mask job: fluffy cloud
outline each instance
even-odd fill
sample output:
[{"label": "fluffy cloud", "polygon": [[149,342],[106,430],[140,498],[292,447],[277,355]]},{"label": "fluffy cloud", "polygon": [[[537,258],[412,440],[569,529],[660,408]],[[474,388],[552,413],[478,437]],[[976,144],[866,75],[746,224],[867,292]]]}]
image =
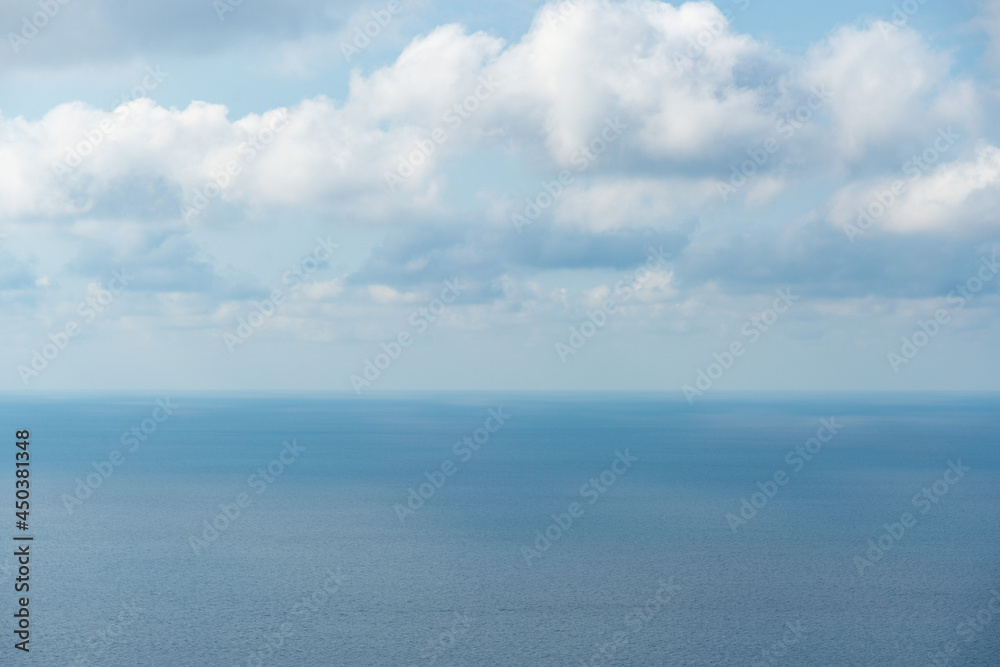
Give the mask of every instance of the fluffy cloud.
[{"label": "fluffy cloud", "polygon": [[594,0],[542,11],[527,35],[504,53],[494,69],[500,79],[511,82],[504,92],[505,112],[518,119],[514,127],[530,138],[539,137],[557,164],[568,167],[575,152],[599,134],[607,119],[621,116],[632,128],[623,143],[646,159],[660,161],[701,162],[732,152],[733,146],[762,136],[770,126],[776,89],[762,74],[774,69],[766,49],[749,36],[734,34],[719,8],[708,2],[685,3],[677,8],[665,3],[637,0],[622,3]]},{"label": "fluffy cloud", "polygon": [[[706,1],[675,6],[648,0],[582,0],[574,4],[546,7],[521,41],[505,49],[500,39],[449,24],[413,41],[391,65],[365,76],[354,71],[344,103],[320,97],[262,114],[231,119],[225,106],[196,101],[184,109],[166,109],[141,99],[106,113],[75,102],[58,106],[38,121],[0,117],[0,215],[11,218],[74,218],[97,214],[166,219],[197,208],[199,217],[230,216],[277,206],[324,214],[347,206],[364,211],[366,219],[385,222],[416,214],[439,215],[447,209],[444,166],[463,155],[504,147],[533,169],[638,172],[642,177],[590,184],[581,182],[554,211],[557,219],[597,231],[643,225],[704,201],[709,177],[725,177],[770,138],[780,139],[777,154],[763,166],[745,193],[750,203],[767,201],[787,187],[788,172],[804,162],[820,163],[819,155],[803,158],[803,152],[836,145],[850,160],[914,136],[923,128],[949,122],[972,124],[977,104],[968,84],[948,80],[948,58],[932,51],[911,29],[894,30],[885,37],[876,26],[842,28],[797,65],[778,57],[752,38],[733,32],[720,10]],[[820,85],[830,88],[834,128],[820,141],[821,123],[781,125]],[[616,211],[610,201],[620,195],[631,202]],[[218,211],[200,214],[214,202],[223,202]],[[398,177],[389,191],[386,174]]]},{"label": "fluffy cloud", "polygon": [[[896,178],[875,183],[852,184],[836,194],[831,203],[831,222],[846,229],[852,239],[874,228],[899,233],[942,233],[962,237],[979,232],[995,230],[998,223],[996,212],[1000,206],[1000,149],[988,144],[979,148],[974,155],[930,167],[925,172],[921,167],[927,163],[911,160],[905,163],[903,173]],[[947,145],[942,139],[946,134],[939,138],[941,147]]]},{"label": "fluffy cloud", "polygon": [[822,85],[830,90],[834,126],[829,147],[831,153],[853,162],[864,159],[871,150],[918,139],[928,128],[950,125],[972,128],[978,120],[979,101],[971,83],[948,78],[952,58],[931,48],[920,34],[908,27],[900,28],[882,21],[876,21],[864,27],[846,26],[837,30],[826,40],[810,50],[801,76],[810,85]]},{"label": "fluffy cloud", "polygon": [[[0,218],[24,225],[52,225],[80,241],[79,255],[66,269],[93,273],[102,255],[125,263],[149,256],[147,288],[177,293],[200,291],[227,300],[248,292],[254,280],[221,278],[226,272],[186,234],[196,228],[240,229],[296,218],[320,219],[356,211],[357,224],[388,230],[382,243],[318,295],[404,304],[417,287],[464,274],[477,284],[472,298],[486,301],[499,295],[503,279],[553,269],[624,269],[641,261],[645,245],[660,245],[681,256],[670,286],[704,283],[761,285],[810,276],[842,294],[861,289],[868,264],[842,255],[844,238],[828,228],[809,239],[795,225],[745,240],[745,219],[772,213],[748,212],[783,197],[808,178],[848,178],[831,199],[829,220],[842,226],[880,185],[892,181],[897,165],[940,127],[952,126],[974,137],[982,104],[973,83],[952,77],[950,60],[910,28],[887,30],[879,23],[841,27],[801,58],[786,57],[729,25],[723,13],[709,1],[674,5],[648,0],[582,0],[543,7],[525,36],[513,43],[447,24],[413,40],[391,64],[371,72],[353,71],[343,101],[321,96],[235,119],[224,105],[197,101],[177,110],[140,99],[106,112],[76,102],[59,105],[37,120],[0,116]],[[997,154],[992,146],[978,157],[934,165],[886,216],[882,228],[889,233],[940,233],[977,228],[996,204]],[[462,211],[448,170],[461,170],[464,158],[487,160],[498,152],[510,157],[521,180],[508,188],[484,183],[485,211]],[[529,228],[518,234],[508,219],[565,169],[575,178]],[[746,183],[731,200],[717,195],[740,168]],[[93,244],[103,230],[116,230],[118,246]],[[292,14],[314,11],[319,3],[301,3]],[[399,176],[390,189],[386,174]],[[182,268],[169,277],[171,262]],[[715,237],[698,236],[707,227]]]}]

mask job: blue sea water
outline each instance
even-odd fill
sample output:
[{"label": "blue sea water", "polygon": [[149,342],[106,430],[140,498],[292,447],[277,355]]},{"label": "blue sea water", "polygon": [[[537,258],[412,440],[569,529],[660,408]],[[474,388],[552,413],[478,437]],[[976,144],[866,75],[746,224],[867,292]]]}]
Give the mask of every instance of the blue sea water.
[{"label": "blue sea water", "polygon": [[[362,399],[340,395],[104,395],[2,398],[3,447],[0,537],[13,545],[14,431],[31,430],[31,653],[14,655],[13,547],[0,556],[5,664],[161,667],[261,665],[317,666],[732,665],[1000,665],[1000,599],[1000,534],[1000,396],[993,394],[914,394],[716,395],[696,403],[650,394],[466,394],[395,394]],[[169,396],[172,415],[155,410]]]}]

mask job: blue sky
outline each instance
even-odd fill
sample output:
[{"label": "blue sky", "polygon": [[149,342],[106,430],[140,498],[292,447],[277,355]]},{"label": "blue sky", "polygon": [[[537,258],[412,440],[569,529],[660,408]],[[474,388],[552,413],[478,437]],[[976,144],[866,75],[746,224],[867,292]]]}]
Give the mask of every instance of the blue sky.
[{"label": "blue sky", "polygon": [[286,389],[374,391],[408,389],[625,389],[683,391],[695,399],[710,391],[741,389],[1000,389],[996,271],[1000,160],[997,126],[1000,18],[999,2],[794,3],[783,0],[672,4],[654,2],[369,3],[184,1],[152,6],[120,1],[5,2],[0,14],[0,297],[3,301],[1,389]]}]

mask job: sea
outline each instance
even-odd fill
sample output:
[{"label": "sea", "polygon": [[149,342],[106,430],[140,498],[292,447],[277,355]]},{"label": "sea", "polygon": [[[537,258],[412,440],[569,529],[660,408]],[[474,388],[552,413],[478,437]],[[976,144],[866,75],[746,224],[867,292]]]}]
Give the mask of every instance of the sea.
[{"label": "sea", "polygon": [[[692,403],[673,393],[476,393],[292,394],[163,392],[159,393],[1,395],[0,536],[9,545],[0,556],[1,665],[132,667],[277,666],[535,666],[805,665],[1000,666],[1000,395],[987,393],[709,393]],[[15,482],[18,431],[28,431],[30,500],[24,528],[17,528]],[[14,589],[21,565],[14,549],[30,543],[28,592]],[[23,598],[28,598],[28,652],[15,648]]]}]

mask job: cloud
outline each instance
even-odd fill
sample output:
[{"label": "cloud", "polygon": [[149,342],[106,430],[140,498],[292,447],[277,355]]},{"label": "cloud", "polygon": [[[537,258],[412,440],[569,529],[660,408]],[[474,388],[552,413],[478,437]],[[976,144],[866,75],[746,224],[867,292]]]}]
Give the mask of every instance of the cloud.
[{"label": "cloud", "polygon": [[[744,218],[789,194],[806,178],[847,177],[829,202],[830,222],[842,225],[873,190],[892,180],[893,166],[938,128],[951,125],[974,137],[983,104],[973,83],[953,77],[950,60],[910,28],[887,30],[880,22],[840,28],[802,57],[786,56],[732,27],[720,9],[707,1],[674,5],[646,0],[582,0],[542,7],[527,33],[510,45],[496,37],[448,23],[412,40],[392,63],[368,73],[354,70],[342,102],[321,96],[233,119],[225,105],[196,100],[179,110],[141,98],[106,112],[77,102],[61,104],[37,120],[0,116],[0,219],[57,230],[80,240],[79,256],[65,265],[68,272],[93,273],[99,260],[129,262],[148,255],[145,290],[204,294],[220,301],[254,293],[255,279],[229,274],[186,233],[198,229],[240,230],[290,219],[318,220],[356,211],[356,225],[385,229],[385,237],[366,258],[315,295],[399,305],[427,286],[462,274],[478,285],[469,295],[485,301],[502,293],[501,281],[553,270],[627,269],[640,263],[649,244],[679,255],[670,288],[715,282],[735,291],[796,280],[839,295],[893,289],[892,277],[872,265],[886,256],[850,255],[841,231],[822,221],[747,238]],[[883,229],[890,232],[951,232],[984,224],[996,203],[997,151],[991,147],[979,158],[937,165],[887,215]],[[517,184],[483,183],[486,211],[461,211],[446,175],[462,158],[506,154],[519,171]],[[575,179],[533,224],[518,235],[508,218],[563,169],[571,170]],[[717,200],[719,187],[770,139],[778,143],[733,200]],[[236,32],[262,30],[278,5],[243,5],[224,23]],[[293,4],[272,30],[298,40],[305,17],[327,12],[322,2]],[[132,18],[112,18],[113,2],[95,4],[95,18],[118,30],[129,21],[148,21],[158,10]],[[385,177],[406,161],[413,171],[391,191]],[[126,234],[105,246],[95,240],[104,229]],[[814,100],[808,120],[788,121]],[[603,151],[580,161],[599,138]],[[914,244],[915,258],[934,250]]]},{"label": "cloud", "polygon": [[923,173],[918,164],[911,160],[899,177],[874,183],[857,183],[844,188],[832,198],[830,219],[836,225],[864,233],[870,228],[901,234],[921,233],[962,237],[994,231],[1000,223],[997,212],[1000,208],[1000,149],[990,144],[979,148],[976,154],[938,165]]},{"label": "cloud", "polygon": [[981,0],[979,3],[979,14],[977,18],[978,25],[986,32],[989,39],[988,56],[991,60],[994,67],[1000,69],[1000,0]]},{"label": "cloud", "polygon": [[455,221],[398,228],[389,231],[383,243],[375,249],[360,269],[347,278],[351,284],[364,285],[375,283],[401,288],[438,283],[457,276],[483,287],[484,299],[493,288],[488,288],[504,275],[524,276],[540,271],[571,269],[629,269],[645,261],[648,247],[662,248],[664,253],[675,253],[684,247],[695,223],[690,221],[666,230],[624,228],[596,233],[571,227],[541,223],[527,228],[519,235],[510,224],[481,222],[473,226]]},{"label": "cloud", "polygon": [[125,242],[113,243],[95,239],[81,243],[81,249],[78,256],[64,266],[66,272],[86,277],[100,276],[106,278],[111,271],[121,269],[130,270],[135,276],[127,288],[132,292],[200,293],[220,299],[244,299],[266,295],[269,290],[257,285],[253,277],[224,272],[202,248],[184,235],[178,232],[152,233],[138,225],[128,225],[140,229]]},{"label": "cloud", "polygon": [[342,106],[325,97],[304,100],[296,106],[230,120],[226,106],[196,101],[183,110],[163,108],[144,98],[105,112],[76,102],[60,105],[35,122],[0,116],[0,216],[11,218],[72,218],[85,215],[177,217],[195,207],[199,215],[216,202],[240,208],[283,207],[328,212],[349,200],[377,220],[436,204],[433,158],[409,182],[404,194],[391,198],[383,176],[441,125],[447,109],[478,86],[484,62],[496,56],[502,43],[481,33],[466,35],[457,26],[446,26],[412,42],[392,66],[377,71],[367,78],[353,73],[348,101]]},{"label": "cloud", "polygon": [[[870,150],[914,137],[929,123],[972,123],[977,103],[967,83],[948,80],[948,58],[932,51],[914,31],[904,28],[883,36],[876,26],[842,28],[796,66],[746,35],[735,34],[718,8],[704,1],[677,6],[645,0],[581,0],[575,4],[546,6],[521,40],[505,49],[503,40],[448,24],[413,40],[392,64],[366,75],[353,71],[347,98],[340,104],[323,96],[233,120],[224,105],[195,101],[183,109],[166,109],[144,98],[105,112],[76,102],[60,105],[36,121],[0,116],[0,216],[16,219],[72,219],[87,215],[165,220],[196,209],[200,221],[265,215],[274,208],[322,215],[353,206],[370,222],[389,224],[404,217],[441,215],[448,208],[444,167],[459,157],[497,148],[510,152],[527,168],[553,174],[564,168],[616,174],[617,181],[575,188],[555,210],[557,221],[599,231],[644,224],[698,204],[706,198],[708,178],[724,177],[769,138],[779,139],[778,150],[745,193],[750,204],[766,202],[788,187],[788,174],[804,165],[824,170],[821,150],[837,145],[847,159],[858,160]],[[820,85],[830,86],[834,128],[824,139],[821,122],[786,134],[781,118],[802,105]],[[411,166],[391,193],[385,179],[405,162]],[[615,195],[629,198],[630,206],[612,211]]]},{"label": "cloud", "polygon": [[[332,2],[325,0],[261,0],[239,3],[228,0],[218,3],[202,0],[175,0],[169,3],[138,3],[127,0],[8,0],[0,5],[3,46],[0,50],[0,71],[22,68],[52,68],[73,66],[84,63],[171,53],[201,55],[249,45],[303,38],[315,32],[336,30],[350,17],[360,3],[355,0]],[[216,9],[221,3],[233,11]],[[16,51],[11,42],[11,34],[15,35]],[[16,42],[17,38],[26,39],[26,43]]]},{"label": "cloud", "polygon": [[[510,82],[505,89],[503,113],[510,116],[510,130],[531,141],[537,135],[556,164],[568,167],[575,151],[599,134],[607,119],[621,115],[625,123],[633,126],[626,139],[629,149],[652,161],[701,162],[732,151],[732,146],[764,134],[772,121],[768,106],[776,93],[772,83],[751,75],[751,71],[772,69],[766,48],[748,36],[733,33],[720,10],[709,2],[686,3],[678,7],[663,3],[635,0],[621,3],[593,0],[579,2],[563,17],[554,20],[551,13],[541,12],[527,35],[503,54],[494,69],[499,79]],[[698,37],[706,37],[707,46],[698,46]]]},{"label": "cloud", "polygon": [[861,161],[873,150],[918,140],[927,128],[948,125],[972,128],[978,120],[979,99],[971,82],[950,79],[951,57],[933,49],[919,33],[908,27],[899,28],[883,21],[875,21],[864,26],[843,26],[809,51],[800,77],[809,85],[822,85],[829,89],[834,126],[829,145],[830,154],[851,162]]},{"label": "cloud", "polygon": [[40,284],[40,278],[28,264],[19,260],[10,253],[0,249],[0,293],[16,290],[24,290]]},{"label": "cloud", "polygon": [[678,286],[685,291],[696,290],[705,285],[713,285],[723,293],[737,295],[765,293],[779,287],[793,285],[809,298],[847,299],[870,297],[919,299],[943,296],[974,273],[983,256],[990,257],[995,247],[995,234],[983,233],[980,238],[950,234],[867,234],[852,244],[842,229],[834,226],[816,211],[802,218],[777,225],[757,225],[742,231],[713,235],[693,235],[690,244],[677,256],[674,269]]},{"label": "cloud", "polygon": [[686,221],[706,202],[718,200],[717,183],[710,179],[693,180],[689,179],[639,177],[611,177],[598,179],[567,189],[556,202],[552,217],[554,224],[581,232],[586,231],[599,235],[611,232],[642,229],[657,230],[685,227]]}]

